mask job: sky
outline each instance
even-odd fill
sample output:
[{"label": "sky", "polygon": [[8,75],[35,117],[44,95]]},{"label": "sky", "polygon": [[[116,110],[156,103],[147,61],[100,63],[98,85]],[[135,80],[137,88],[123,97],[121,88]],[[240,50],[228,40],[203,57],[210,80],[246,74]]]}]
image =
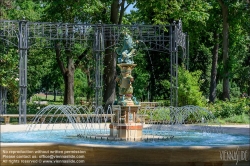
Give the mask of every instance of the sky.
[{"label": "sky", "polygon": [[[126,10],[125,12],[128,13],[130,13],[131,10],[135,10],[137,9],[132,6],[135,4],[133,4],[129,5],[129,6]],[[127,5],[126,3],[125,6]]]}]

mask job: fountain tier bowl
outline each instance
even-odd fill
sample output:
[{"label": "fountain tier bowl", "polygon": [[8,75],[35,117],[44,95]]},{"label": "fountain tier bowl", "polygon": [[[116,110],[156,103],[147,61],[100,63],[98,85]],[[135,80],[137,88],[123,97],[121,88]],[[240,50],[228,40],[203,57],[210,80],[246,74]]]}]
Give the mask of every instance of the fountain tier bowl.
[{"label": "fountain tier bowl", "polygon": [[[32,165],[36,166],[43,165],[63,165],[67,166],[74,165],[158,165],[189,166],[196,165],[198,166],[219,165],[223,166],[228,165],[249,165],[249,138],[248,142],[244,142],[228,145],[207,145],[203,144],[202,146],[195,145],[171,144],[174,140],[169,142],[170,147],[166,143],[161,145],[157,140],[151,142],[151,144],[143,144],[128,142],[122,145],[122,141],[109,144],[101,143],[85,142],[81,143],[68,141],[68,142],[59,141],[55,142],[46,142],[42,143],[38,141],[34,141],[29,143],[24,143],[21,137],[15,139],[21,141],[12,143],[1,142],[1,165]],[[233,127],[224,127],[224,132],[234,134],[241,134],[249,137],[249,125]],[[5,134],[10,131],[16,132],[19,131],[24,131],[27,127],[24,125],[1,125],[1,133]],[[221,133],[221,140],[227,140]],[[96,140],[96,142],[108,142],[105,140]],[[238,136],[239,139],[245,136]]]}]

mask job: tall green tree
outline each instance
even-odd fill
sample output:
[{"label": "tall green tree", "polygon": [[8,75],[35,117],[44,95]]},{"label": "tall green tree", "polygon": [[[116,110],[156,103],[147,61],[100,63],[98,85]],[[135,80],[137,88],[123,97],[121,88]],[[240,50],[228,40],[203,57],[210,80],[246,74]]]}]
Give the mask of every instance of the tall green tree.
[{"label": "tall green tree", "polygon": [[249,25],[247,25],[249,21],[249,1],[245,0],[239,1],[232,1],[218,0],[221,9],[222,25],[222,32],[223,36],[222,41],[222,54],[223,64],[222,68],[223,76],[222,74],[223,80],[223,91],[222,98],[223,100],[230,99],[230,80],[234,80],[238,72],[239,68],[242,68],[243,62],[246,57],[248,53],[249,48],[246,47],[250,42],[246,39],[249,32]]},{"label": "tall green tree", "polygon": [[[195,1],[190,0],[178,1],[169,1],[159,0],[157,1],[151,0],[147,1],[136,1],[135,5],[139,10],[132,12],[129,18],[142,24],[158,24],[167,25],[171,24],[175,20],[181,19],[183,23],[183,31],[188,33],[190,41],[190,70],[194,71],[199,69],[203,71],[201,78],[207,80],[202,83],[206,85],[208,84],[208,67],[210,62],[209,59],[211,54],[205,44],[203,44],[206,39],[208,40],[209,34],[204,27],[206,26],[206,22],[209,18],[209,14],[208,12],[211,7],[209,3],[201,0]],[[153,75],[151,81],[152,87],[158,87],[152,89],[151,93],[154,94],[151,96],[163,96],[166,100],[166,93],[169,98],[169,89],[165,89],[167,86],[163,86],[161,82],[167,78],[170,79],[169,75],[170,71],[170,62],[169,55],[155,52],[150,52],[154,68],[155,79]],[[151,70],[151,65],[150,58],[148,58],[148,69]],[[202,86],[202,88],[206,90],[204,87],[208,86]],[[181,60],[181,57],[178,59]],[[154,86],[154,82],[156,82]]]},{"label": "tall green tree", "polygon": [[209,15],[210,15],[206,25],[206,31],[207,31],[211,33],[210,41],[211,42],[206,45],[211,45],[212,61],[211,71],[210,76],[209,98],[209,102],[215,102],[215,100],[217,96],[217,91],[216,93],[218,78],[217,79],[218,71],[218,60],[220,49],[221,37],[220,33],[221,27],[222,27],[220,22],[217,21],[220,20],[221,14],[220,7],[216,1],[211,1],[211,3],[210,3],[212,8],[209,11]]},{"label": "tall green tree", "polygon": [[229,76],[229,19],[228,21],[229,13],[228,4],[224,3],[226,2],[222,0],[218,0],[219,3],[221,7],[223,20],[223,45],[222,43],[223,50],[223,74],[224,72],[223,77],[223,99],[230,99],[230,93]]},{"label": "tall green tree", "polygon": [[[74,1],[58,0],[59,1],[47,0],[48,6],[44,16],[43,20],[54,22],[64,22],[73,23],[78,22],[87,23],[91,23],[97,14],[101,12],[103,7],[100,1],[96,0],[87,2],[83,0]],[[87,48],[81,48],[77,45],[73,48],[71,50],[63,48],[64,43],[57,42],[55,48],[56,56],[56,60],[63,76],[65,88],[64,89],[64,104],[74,104],[74,74],[75,70],[79,67],[81,61],[87,54]]]}]

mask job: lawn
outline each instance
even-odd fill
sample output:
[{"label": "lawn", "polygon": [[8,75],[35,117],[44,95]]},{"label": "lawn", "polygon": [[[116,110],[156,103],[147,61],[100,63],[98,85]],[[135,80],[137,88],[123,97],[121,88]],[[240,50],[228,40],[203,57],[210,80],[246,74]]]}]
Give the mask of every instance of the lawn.
[{"label": "lawn", "polygon": [[38,93],[32,96],[32,102],[39,101],[48,101],[49,104],[62,104],[63,102],[63,96],[56,96],[56,101],[54,101],[54,95],[47,95],[47,96],[43,93]]}]

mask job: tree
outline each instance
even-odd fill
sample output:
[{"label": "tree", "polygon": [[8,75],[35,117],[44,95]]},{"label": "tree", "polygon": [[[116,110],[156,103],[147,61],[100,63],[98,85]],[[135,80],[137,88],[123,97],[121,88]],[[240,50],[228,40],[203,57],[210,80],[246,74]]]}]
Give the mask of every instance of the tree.
[{"label": "tree", "polygon": [[215,42],[213,49],[212,55],[213,53],[212,62],[211,75],[210,79],[211,77],[210,84],[210,89],[209,100],[210,102],[214,102],[216,97],[216,90],[217,82],[216,84],[217,78],[216,80],[217,74],[217,69],[218,59],[219,43],[219,35],[217,31],[214,31],[213,34],[213,38]]},{"label": "tree", "polygon": [[[17,51],[16,49],[12,49],[0,48],[2,50],[0,53],[0,67],[1,65],[0,74],[0,86],[2,90],[1,91],[0,93],[4,93],[3,89],[8,90],[9,101],[15,103],[18,101],[17,95],[16,95],[18,91],[18,82],[19,78],[18,73],[18,56]],[[4,94],[0,94],[2,97],[3,95]],[[1,48],[1,43],[0,46]]]},{"label": "tree", "polygon": [[75,76],[74,81],[75,79],[74,86],[75,96],[74,96],[77,101],[78,98],[82,99],[82,97],[86,96],[87,90],[88,90],[87,79],[86,75],[82,71],[79,67],[78,70],[77,68],[75,74],[74,78]]},{"label": "tree", "polygon": [[85,88],[86,98],[87,102],[89,102],[90,103],[94,93],[94,80],[93,76],[95,71],[94,70],[94,63],[92,54],[91,49],[87,54],[87,55],[82,61],[80,65],[80,68],[83,73],[85,73],[86,78],[87,82],[87,86]]},{"label": "tree", "polygon": [[[190,0],[178,1],[170,1],[158,0],[159,1],[150,0],[148,1],[137,1],[135,6],[139,9],[131,13],[132,16],[129,16],[129,18],[136,21],[140,24],[156,24],[167,25],[171,24],[175,20],[181,19],[183,23],[183,31],[188,33],[190,41],[190,71],[202,70],[201,79],[204,79],[202,90],[207,91],[208,77],[211,52],[210,54],[210,48],[206,47],[205,43],[209,42],[210,33],[207,32],[205,27],[208,19],[209,19],[209,10],[212,6],[210,4],[201,0],[195,1]],[[151,93],[156,97],[162,97],[165,99],[170,96],[169,89],[164,89],[167,87],[162,85],[161,81],[167,78],[170,79],[169,72],[170,74],[170,61],[169,56],[170,55],[156,52],[148,52],[150,53],[154,68],[155,79],[152,75],[150,82],[153,86]],[[151,65],[150,58],[148,58],[148,70],[151,70]],[[178,60],[182,60],[181,56]]]},{"label": "tree", "polygon": [[211,4],[212,8],[208,11],[210,15],[206,25],[207,25],[206,28],[207,31],[211,31],[211,39],[209,45],[211,45],[212,59],[212,63],[210,77],[209,99],[209,103],[210,102],[214,103],[217,96],[216,91],[218,78],[217,80],[218,56],[219,58],[220,44],[221,39],[219,33],[219,32],[221,28],[221,24],[216,20],[219,20],[221,16],[219,6],[217,3],[217,2],[212,1]]},{"label": "tree", "polygon": [[[102,4],[97,0],[89,2],[91,3],[87,3],[83,0],[76,1],[78,2],[72,1],[58,0],[56,1],[48,0],[48,6],[46,11],[46,15],[43,19],[47,21],[58,22],[66,22],[71,23],[80,22],[85,23],[93,21],[95,14],[101,12]],[[75,70],[79,67],[81,60],[86,56],[88,51],[87,46],[84,48],[82,48],[77,45],[70,50],[64,48],[64,43],[57,42],[55,48],[56,56],[56,60],[63,76],[65,88],[64,89],[64,104],[74,104],[74,74]]]},{"label": "tree", "polygon": [[228,48],[229,44],[229,25],[228,18],[229,14],[228,11],[228,7],[223,0],[218,0],[218,1],[220,5],[222,10],[223,24],[223,41],[222,45],[223,49],[223,69],[224,73],[223,78],[223,99],[230,99],[230,93],[229,76],[229,56],[228,52],[229,52]]},{"label": "tree", "polygon": [[232,1],[218,0],[218,4],[220,5],[222,18],[223,21],[222,26],[222,31],[223,35],[222,42],[223,55],[222,53],[223,60],[222,58],[223,64],[222,68],[223,88],[222,100],[230,99],[230,79],[232,83],[236,79],[238,71],[240,71],[244,64],[243,60],[248,58],[246,58],[248,53],[249,47],[246,46],[250,44],[246,37],[249,33],[249,25],[246,24],[249,22],[249,1]]},{"label": "tree", "polygon": [[[1,70],[6,73],[0,77],[1,81],[0,85],[8,88],[8,98],[10,102],[12,102],[16,103],[18,99],[18,86],[18,51],[16,47],[16,46],[9,44],[12,42],[5,42],[5,40],[1,40],[0,47],[1,51],[0,56],[4,63],[4,65],[1,65]],[[38,3],[32,0],[21,1],[19,0],[15,1],[7,0],[0,0],[0,15],[1,19],[12,20],[19,20],[24,18],[30,21],[35,21],[39,19],[44,8]],[[3,85],[6,84],[7,86]]]},{"label": "tree", "polygon": [[13,7],[12,4],[13,6],[13,1],[9,0],[0,0],[0,18],[3,19],[7,19],[8,18],[7,11]]},{"label": "tree", "polygon": [[52,62],[52,57],[53,55],[51,51],[50,50],[46,50],[38,45],[32,45],[34,46],[30,48],[28,54],[28,59],[27,66],[28,70],[27,75],[27,80],[28,84],[27,95],[28,99],[30,97],[35,93],[41,92],[45,90],[46,90],[46,85],[44,90],[43,88],[44,82],[49,83],[49,79],[45,80],[44,79],[50,72],[50,65]]},{"label": "tree", "polygon": [[3,6],[3,10],[1,10],[2,14],[0,14],[3,18],[13,20],[18,20],[25,19],[29,21],[38,21],[41,17],[41,15],[43,11],[45,8],[41,3],[35,0],[27,0],[23,1],[19,0],[13,1],[9,0],[0,0],[0,4],[1,2],[2,1]]},{"label": "tree", "polygon": [[56,100],[57,92],[60,88],[60,84],[61,85],[63,81],[62,76],[60,73],[60,69],[58,67],[57,63],[55,59],[55,55],[51,52],[53,51],[49,52],[47,50],[46,54],[47,52],[46,60],[43,62],[46,62],[46,68],[44,68],[45,65],[43,64],[43,71],[46,71],[42,77],[41,81],[41,87],[39,87],[44,89],[46,94],[46,98],[47,100],[47,95],[50,90],[53,90],[54,100],[55,102]]}]

